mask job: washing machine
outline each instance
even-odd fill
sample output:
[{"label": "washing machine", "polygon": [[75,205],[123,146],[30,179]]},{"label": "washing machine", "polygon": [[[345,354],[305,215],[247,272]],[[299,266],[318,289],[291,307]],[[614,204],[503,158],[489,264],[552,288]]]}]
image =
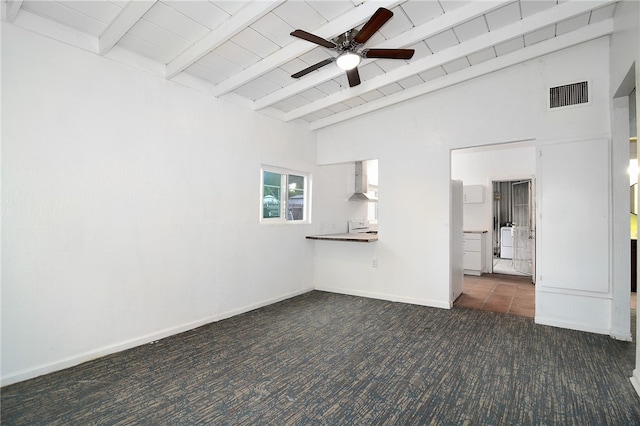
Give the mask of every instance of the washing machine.
[{"label": "washing machine", "polygon": [[501,227],[500,250],[500,258],[509,259],[513,259],[513,227]]}]

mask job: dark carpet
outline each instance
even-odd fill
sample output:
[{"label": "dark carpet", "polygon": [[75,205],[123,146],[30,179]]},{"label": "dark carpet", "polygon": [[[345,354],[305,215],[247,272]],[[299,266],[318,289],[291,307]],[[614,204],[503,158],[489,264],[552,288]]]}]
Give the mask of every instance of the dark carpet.
[{"label": "dark carpet", "polygon": [[7,425],[202,424],[346,425],[375,424],[414,425],[617,425],[640,424],[640,400],[629,380],[635,364],[635,345],[605,336],[536,325],[531,319],[464,308],[445,310],[316,291],[276,304],[149,344],[105,357],[65,370],[2,388],[2,423]]}]

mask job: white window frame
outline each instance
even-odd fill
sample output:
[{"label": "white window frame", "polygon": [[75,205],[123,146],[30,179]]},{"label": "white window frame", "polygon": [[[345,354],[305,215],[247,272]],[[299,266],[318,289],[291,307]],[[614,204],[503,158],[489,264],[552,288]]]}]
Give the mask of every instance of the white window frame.
[{"label": "white window frame", "polygon": [[[268,165],[262,165],[260,169],[260,187],[259,210],[259,222],[265,224],[307,224],[311,223],[311,188],[312,178],[311,173],[294,170]],[[264,185],[264,172],[280,174],[281,178],[280,188],[281,192],[280,217],[268,218],[263,217]],[[305,181],[305,186],[303,200],[303,219],[294,220],[292,219],[287,219],[287,190],[288,192],[287,181],[289,175],[302,176]]]}]

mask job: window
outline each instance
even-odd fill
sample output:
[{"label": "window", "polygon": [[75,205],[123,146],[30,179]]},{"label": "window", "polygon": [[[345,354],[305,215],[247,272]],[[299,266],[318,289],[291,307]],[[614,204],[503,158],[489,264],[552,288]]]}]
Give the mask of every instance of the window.
[{"label": "window", "polygon": [[308,222],[309,210],[308,206],[309,182],[309,177],[307,173],[289,171],[272,167],[263,166],[261,176],[261,193],[262,207],[260,219],[264,222],[285,222],[289,221]]}]

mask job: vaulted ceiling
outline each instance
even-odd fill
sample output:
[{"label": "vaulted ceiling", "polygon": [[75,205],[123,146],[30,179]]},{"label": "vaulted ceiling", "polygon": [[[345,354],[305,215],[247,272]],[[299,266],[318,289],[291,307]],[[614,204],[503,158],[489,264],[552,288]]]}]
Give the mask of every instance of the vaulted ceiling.
[{"label": "vaulted ceiling", "polygon": [[[2,19],[24,28],[115,60],[135,66],[214,96],[234,102],[286,121],[301,120],[308,122],[311,129],[317,129],[382,108],[537,57],[613,33],[612,15],[617,2],[610,0],[509,0],[500,1],[410,0],[405,1],[361,0],[276,0],[190,1],[109,0],[71,1],[2,0]],[[337,51],[289,35],[295,29],[301,29],[326,39],[332,39],[353,28],[360,29],[380,6],[391,10],[394,16],[364,44],[368,48],[415,48],[413,59],[364,59],[358,67],[362,84],[350,88],[345,73],[333,62],[296,80],[291,75],[323,60],[337,56]]]}]

